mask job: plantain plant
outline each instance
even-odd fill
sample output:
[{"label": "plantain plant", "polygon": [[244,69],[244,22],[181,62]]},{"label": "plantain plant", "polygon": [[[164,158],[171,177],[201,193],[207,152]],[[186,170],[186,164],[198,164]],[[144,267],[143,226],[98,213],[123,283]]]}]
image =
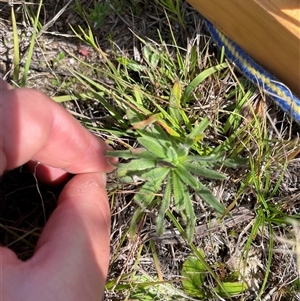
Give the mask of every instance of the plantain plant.
[{"label": "plantain plant", "polygon": [[[170,136],[162,129],[156,126],[149,130],[138,130],[140,137],[136,138],[141,147],[138,149],[113,151],[106,152],[108,156],[114,156],[125,159],[130,159],[129,162],[119,164],[117,172],[119,178],[125,182],[131,182],[140,179],[143,183],[134,197],[135,202],[140,205],[141,210],[136,213],[137,216],[146,209],[151,209],[160,206],[156,220],[156,229],[158,234],[162,234],[164,230],[163,224],[166,212],[171,206],[179,214],[180,214],[185,225],[187,239],[191,241],[194,233],[196,218],[191,197],[191,193],[196,193],[210,206],[220,213],[224,213],[225,208],[215,197],[207,187],[201,182],[200,178],[205,178],[217,180],[223,180],[227,178],[224,174],[212,169],[213,167],[222,165],[235,166],[237,161],[231,159],[223,160],[223,156],[213,154],[207,155],[201,155],[193,154],[192,147],[197,139],[203,136],[203,132],[209,124],[206,118],[199,123],[195,123],[193,129],[187,137],[183,140],[177,137]],[[139,218],[134,218],[135,221]]]}]

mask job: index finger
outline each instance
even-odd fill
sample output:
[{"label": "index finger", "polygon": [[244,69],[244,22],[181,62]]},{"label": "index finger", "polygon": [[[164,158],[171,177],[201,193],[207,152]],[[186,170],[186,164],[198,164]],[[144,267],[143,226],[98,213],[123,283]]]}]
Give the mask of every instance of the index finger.
[{"label": "index finger", "polygon": [[53,101],[43,93],[28,88],[12,89],[5,82],[0,81],[0,150],[1,154],[0,171],[12,169],[25,163],[32,159],[53,167],[62,169],[70,173],[105,172],[109,172],[113,170],[112,166],[105,157],[105,151],[109,149],[108,145],[103,141],[96,137],[88,131],[61,106]]}]

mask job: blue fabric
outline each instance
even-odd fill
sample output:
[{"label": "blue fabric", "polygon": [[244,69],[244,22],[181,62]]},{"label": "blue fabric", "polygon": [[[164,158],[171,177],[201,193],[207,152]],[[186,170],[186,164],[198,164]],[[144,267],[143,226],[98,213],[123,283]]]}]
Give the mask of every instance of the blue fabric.
[{"label": "blue fabric", "polygon": [[275,102],[281,107],[283,111],[293,117],[296,122],[300,123],[300,99],[290,91],[284,84],[280,82],[270,73],[263,68],[250,57],[235,43],[228,38],[215,28],[213,24],[206,20],[206,25],[210,32],[218,47],[224,47],[226,56],[237,66],[246,77],[261,88],[265,92],[270,95]]}]

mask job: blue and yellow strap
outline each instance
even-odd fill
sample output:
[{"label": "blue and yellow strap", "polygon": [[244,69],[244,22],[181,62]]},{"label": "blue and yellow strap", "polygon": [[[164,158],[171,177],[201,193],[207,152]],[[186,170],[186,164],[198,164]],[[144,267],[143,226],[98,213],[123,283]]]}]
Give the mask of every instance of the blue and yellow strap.
[{"label": "blue and yellow strap", "polygon": [[215,28],[213,24],[206,20],[206,25],[218,47],[224,47],[225,53],[229,60],[233,62],[247,78],[260,87],[265,93],[270,95],[275,102],[280,106],[282,110],[291,116],[296,122],[300,123],[300,99],[295,95],[282,83],[276,80],[277,79],[258,64],[250,57],[235,43],[228,38]]}]

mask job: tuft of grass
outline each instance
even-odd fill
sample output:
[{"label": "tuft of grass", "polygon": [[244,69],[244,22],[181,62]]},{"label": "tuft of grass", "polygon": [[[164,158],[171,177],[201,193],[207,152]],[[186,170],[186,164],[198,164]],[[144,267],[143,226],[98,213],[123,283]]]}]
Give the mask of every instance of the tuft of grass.
[{"label": "tuft of grass", "polygon": [[17,29],[17,25],[15,11],[13,4],[11,7],[11,13],[13,33],[14,50],[13,63],[14,61],[13,78],[13,82],[16,87],[26,87],[29,73],[35,48],[36,48],[37,38],[51,26],[62,14],[69,5],[72,2],[70,1],[58,12],[54,18],[44,25],[40,22],[42,10],[44,4],[44,0],[39,0],[36,6],[33,6],[34,3],[22,3],[22,13],[24,18],[23,22],[27,27],[27,31],[30,32],[31,30],[31,35],[29,44],[25,52],[22,57],[25,62],[23,67],[21,71],[21,61],[19,39],[19,34]]},{"label": "tuft of grass", "polygon": [[184,28],[185,28],[185,9],[183,5],[183,1],[179,0],[174,1],[172,0],[155,0],[155,2],[169,12],[171,17],[175,20]]}]

